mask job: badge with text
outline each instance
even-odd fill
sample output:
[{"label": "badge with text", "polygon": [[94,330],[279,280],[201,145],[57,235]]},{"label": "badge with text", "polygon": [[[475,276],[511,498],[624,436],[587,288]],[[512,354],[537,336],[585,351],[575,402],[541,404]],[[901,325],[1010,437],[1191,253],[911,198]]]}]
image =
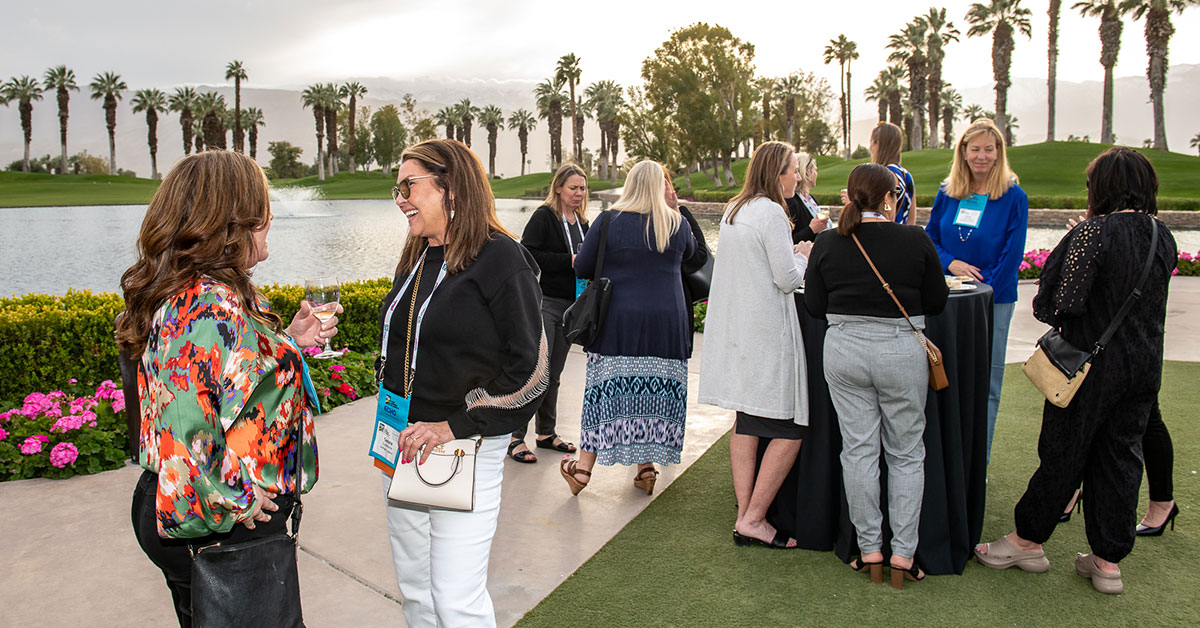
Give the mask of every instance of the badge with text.
[{"label": "badge with text", "polygon": [[399,453],[399,438],[401,431],[407,427],[410,404],[410,400],[398,394],[392,393],[381,386],[379,390],[376,419],[369,454],[378,461],[376,467],[381,463],[389,469],[394,469],[398,461]]},{"label": "badge with text", "polygon": [[582,294],[588,284],[588,280],[576,278],[575,283],[575,294],[577,298]]},{"label": "badge with text", "polygon": [[987,204],[988,196],[983,194],[975,194],[959,201],[957,212],[954,221],[954,225],[973,229],[979,227]]}]

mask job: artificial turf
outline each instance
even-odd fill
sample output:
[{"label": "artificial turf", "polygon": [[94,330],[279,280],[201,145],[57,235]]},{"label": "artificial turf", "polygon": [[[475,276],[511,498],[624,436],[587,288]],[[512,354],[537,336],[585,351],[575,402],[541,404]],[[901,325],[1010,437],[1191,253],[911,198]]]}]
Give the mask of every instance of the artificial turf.
[{"label": "artificial turf", "polygon": [[[1200,363],[1167,362],[1160,405],[1175,442],[1174,491],[1181,510],[1178,527],[1159,538],[1139,538],[1132,554],[1123,561],[1125,593],[1118,596],[1101,595],[1074,572],[1072,561],[1076,551],[1088,552],[1080,516],[1060,526],[1045,547],[1052,569],[1046,574],[990,570],[971,560],[962,576],[935,576],[897,591],[884,584],[873,585],[828,552],[735,548],[729,536],[734,517],[726,436],[720,440],[606,545],[516,625],[521,628],[574,626],[973,626],[1200,626],[1200,608],[1194,597],[1200,586],[1200,568],[1194,560],[1200,525],[1192,506],[1200,501],[1196,461],[1200,450],[1195,409],[1200,403]],[[1036,447],[1042,408],[1041,398],[1015,365],[1008,367],[990,469],[983,542],[993,540],[1012,530],[1012,508],[1037,464]],[[1139,512],[1145,511],[1145,488]]]}]

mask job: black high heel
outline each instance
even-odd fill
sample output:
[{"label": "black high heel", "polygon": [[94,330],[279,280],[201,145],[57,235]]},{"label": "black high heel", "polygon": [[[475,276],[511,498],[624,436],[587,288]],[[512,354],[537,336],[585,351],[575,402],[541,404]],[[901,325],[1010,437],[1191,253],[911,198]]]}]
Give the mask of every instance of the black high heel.
[{"label": "black high heel", "polygon": [[1082,512],[1082,499],[1078,491],[1073,499],[1075,500],[1074,507],[1070,509],[1066,512],[1060,515],[1059,523],[1066,523],[1070,521],[1073,512]]},{"label": "black high heel", "polygon": [[870,582],[877,584],[883,582],[883,577],[882,573],[883,561],[873,562],[868,562],[863,560],[861,556],[857,556],[849,565],[852,570],[859,573],[868,573]]},{"label": "black high heel", "polygon": [[1161,536],[1169,523],[1172,531],[1174,530],[1176,517],[1179,513],[1179,509],[1177,503],[1172,506],[1173,507],[1161,526],[1152,527],[1139,524],[1136,529],[1135,536]]}]

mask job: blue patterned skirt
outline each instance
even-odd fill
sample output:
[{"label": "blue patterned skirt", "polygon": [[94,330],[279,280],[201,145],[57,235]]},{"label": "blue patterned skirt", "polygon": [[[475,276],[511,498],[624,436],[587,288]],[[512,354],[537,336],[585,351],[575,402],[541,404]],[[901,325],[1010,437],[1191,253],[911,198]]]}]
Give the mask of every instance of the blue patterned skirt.
[{"label": "blue patterned skirt", "polygon": [[640,356],[609,356],[587,353],[586,386],[583,403],[580,449],[596,453],[599,465],[654,463],[675,464],[680,463],[685,427],[687,399],[687,360]]}]

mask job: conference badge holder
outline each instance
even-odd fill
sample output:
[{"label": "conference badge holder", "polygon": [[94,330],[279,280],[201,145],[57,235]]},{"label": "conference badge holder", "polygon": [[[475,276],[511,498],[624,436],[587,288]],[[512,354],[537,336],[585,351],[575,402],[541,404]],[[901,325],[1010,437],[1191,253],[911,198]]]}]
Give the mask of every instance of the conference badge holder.
[{"label": "conference badge holder", "polygon": [[987,195],[979,194],[973,194],[973,195],[960,201],[957,210],[954,221],[954,225],[974,229],[980,226],[988,198]]}]

